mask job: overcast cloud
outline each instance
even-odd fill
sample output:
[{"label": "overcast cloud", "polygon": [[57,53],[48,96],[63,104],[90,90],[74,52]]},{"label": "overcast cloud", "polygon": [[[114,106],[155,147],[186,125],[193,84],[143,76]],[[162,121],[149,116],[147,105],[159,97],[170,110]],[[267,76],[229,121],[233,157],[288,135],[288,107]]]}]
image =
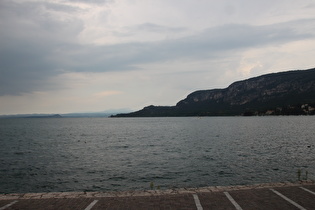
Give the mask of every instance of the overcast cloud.
[{"label": "overcast cloud", "polygon": [[225,0],[221,1],[207,0],[194,1],[190,0],[157,1],[153,0],[29,0],[0,0],[0,114],[33,113],[58,113],[96,111],[111,109],[129,108],[135,110],[151,104],[160,105],[173,105],[192,91],[202,89],[223,88],[235,81],[267,73],[296,69],[314,68],[315,40],[315,4],[310,0],[270,0],[262,1],[240,0]]}]

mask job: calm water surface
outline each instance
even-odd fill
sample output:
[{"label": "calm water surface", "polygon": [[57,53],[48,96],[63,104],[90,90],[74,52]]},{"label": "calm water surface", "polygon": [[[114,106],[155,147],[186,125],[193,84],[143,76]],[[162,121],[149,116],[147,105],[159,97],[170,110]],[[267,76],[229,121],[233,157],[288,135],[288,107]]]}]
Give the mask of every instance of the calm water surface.
[{"label": "calm water surface", "polygon": [[309,177],[315,174],[315,118],[303,116],[291,117],[247,117],[159,118],[72,118],[50,119],[0,119],[0,193],[71,191],[105,191],[150,189],[150,181],[161,188],[182,187],[195,187],[219,185],[251,184],[268,182],[293,181],[297,180],[297,170],[302,169],[309,172]]}]

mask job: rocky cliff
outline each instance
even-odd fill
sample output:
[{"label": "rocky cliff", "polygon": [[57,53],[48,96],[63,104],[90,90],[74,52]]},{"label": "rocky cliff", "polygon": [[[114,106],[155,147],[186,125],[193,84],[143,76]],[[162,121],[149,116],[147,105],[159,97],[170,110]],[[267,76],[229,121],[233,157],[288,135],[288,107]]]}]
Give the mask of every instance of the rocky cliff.
[{"label": "rocky cliff", "polygon": [[315,67],[314,69],[290,71],[264,75],[242,81],[235,82],[225,89],[202,90],[194,92],[188,95],[186,99],[180,101],[174,106],[149,106],[139,111],[127,114],[120,114],[115,117],[139,117],[162,116],[217,116],[244,115],[287,114],[314,114],[315,101]]}]

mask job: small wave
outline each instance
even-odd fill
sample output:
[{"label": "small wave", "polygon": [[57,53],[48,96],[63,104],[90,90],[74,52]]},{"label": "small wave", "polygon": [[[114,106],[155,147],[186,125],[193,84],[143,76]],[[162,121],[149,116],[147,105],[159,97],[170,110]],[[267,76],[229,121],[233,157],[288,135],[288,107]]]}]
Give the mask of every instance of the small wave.
[{"label": "small wave", "polygon": [[111,177],[107,180],[118,181],[124,180],[127,178],[122,176],[118,176],[116,177]]}]

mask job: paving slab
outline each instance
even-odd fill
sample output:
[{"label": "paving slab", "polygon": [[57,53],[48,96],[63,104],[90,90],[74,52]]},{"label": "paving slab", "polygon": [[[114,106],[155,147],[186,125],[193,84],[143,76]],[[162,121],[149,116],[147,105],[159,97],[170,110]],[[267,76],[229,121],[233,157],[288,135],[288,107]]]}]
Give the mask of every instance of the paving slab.
[{"label": "paving slab", "polygon": [[126,209],[135,210],[162,209],[195,209],[195,203],[190,193],[185,195],[181,195],[159,196],[150,196],[142,197],[144,196],[134,197],[112,198],[102,198],[97,202],[93,208],[93,210],[113,209],[114,210],[124,210]]},{"label": "paving slab", "polygon": [[205,193],[197,194],[199,198],[201,204],[203,208],[203,209],[207,209],[226,210],[235,210],[235,208],[233,205],[222,192],[216,192],[214,193]]},{"label": "paving slab", "polygon": [[307,186],[303,186],[303,187],[308,189],[314,192],[315,192],[315,185],[305,185]]},{"label": "paving slab", "polygon": [[[285,196],[302,206],[307,209],[315,209],[315,195],[308,192],[298,187],[285,187],[281,188],[273,188]],[[313,191],[314,192],[315,194],[315,191]]]},{"label": "paving slab", "polygon": [[8,204],[9,204],[13,201],[11,200],[0,200],[0,208],[7,205]]},{"label": "paving slab", "polygon": [[66,198],[62,198],[60,199],[54,198],[52,199],[24,199],[18,200],[18,202],[11,206],[5,209],[6,210],[84,210],[93,200],[94,199],[88,198],[79,199],[73,198],[68,199]]},{"label": "paving slab", "polygon": [[[302,189],[301,187],[315,192],[315,184],[310,182],[304,183],[279,183],[275,184],[271,183],[247,186],[229,186],[180,189],[158,190],[133,191],[117,192],[66,192],[44,193],[8,194],[4,194],[0,195],[0,210],[15,210],[19,209],[26,210],[35,210],[39,209],[50,210],[60,209],[65,210],[69,209],[80,210],[121,209],[135,209],[139,210],[144,209],[169,209],[220,209],[235,209],[238,205],[242,209],[273,209],[271,210],[283,209],[290,210],[299,208],[287,200],[291,200],[303,209],[315,209],[315,194]],[[281,196],[285,196],[286,200]]]},{"label": "paving slab", "polygon": [[266,189],[245,190],[231,191],[230,194],[234,199],[244,210],[248,209],[257,210],[264,210],[268,209],[277,210],[296,210],[296,207],[284,200],[269,189],[265,188]]}]

